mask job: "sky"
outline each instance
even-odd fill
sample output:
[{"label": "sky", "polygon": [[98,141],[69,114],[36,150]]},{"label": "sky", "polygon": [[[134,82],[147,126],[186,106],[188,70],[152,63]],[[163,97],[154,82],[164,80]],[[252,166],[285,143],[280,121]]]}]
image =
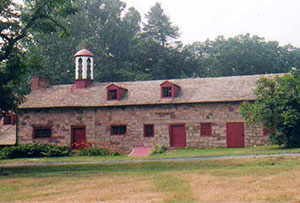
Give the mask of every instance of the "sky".
[{"label": "sky", "polygon": [[186,44],[196,41],[205,41],[207,38],[212,40],[221,35],[225,36],[226,38],[248,33],[257,35],[263,37],[267,40],[274,40],[279,41],[282,46],[289,43],[300,48],[300,0],[123,0],[129,7],[133,6],[144,16],[156,2],[160,2],[165,12],[170,18],[173,23],[179,27],[181,35],[180,39]]}]

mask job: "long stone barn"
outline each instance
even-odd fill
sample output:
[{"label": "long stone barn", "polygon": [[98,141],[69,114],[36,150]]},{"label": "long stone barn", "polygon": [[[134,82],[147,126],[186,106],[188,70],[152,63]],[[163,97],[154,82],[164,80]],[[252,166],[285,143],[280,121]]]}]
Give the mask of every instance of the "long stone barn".
[{"label": "long stone barn", "polygon": [[237,76],[231,77],[202,78],[167,80],[103,83],[93,83],[93,54],[85,48],[75,54],[75,84],[65,85],[50,85],[46,79],[41,77],[34,77],[32,83],[32,91],[21,106],[17,121],[17,144],[33,143],[50,144],[75,148],[78,143],[92,143],[98,147],[104,147],[123,153],[128,153],[135,147],[143,146],[147,147],[157,145],[178,148],[223,148],[248,147],[258,145],[264,145],[268,143],[268,132],[263,130],[262,126],[247,126],[239,112],[240,105],[244,101],[252,101],[256,99],[253,91],[256,87],[256,81],[261,77],[274,78],[275,74],[265,75]]}]

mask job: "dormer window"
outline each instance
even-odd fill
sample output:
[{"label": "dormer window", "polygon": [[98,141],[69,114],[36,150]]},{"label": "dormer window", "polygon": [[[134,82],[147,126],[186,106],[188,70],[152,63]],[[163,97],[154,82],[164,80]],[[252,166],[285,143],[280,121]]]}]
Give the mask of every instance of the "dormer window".
[{"label": "dormer window", "polygon": [[108,100],[117,100],[117,90],[108,90]]},{"label": "dormer window", "polygon": [[162,87],[163,91],[163,97],[172,97],[172,87]]},{"label": "dormer window", "polygon": [[124,96],[127,90],[127,89],[121,87],[114,84],[112,84],[107,87],[107,100],[110,101],[116,101],[121,100]]},{"label": "dormer window", "polygon": [[161,84],[161,98],[172,98],[176,97],[180,89],[180,87],[179,86],[168,81],[165,81],[165,82]]}]

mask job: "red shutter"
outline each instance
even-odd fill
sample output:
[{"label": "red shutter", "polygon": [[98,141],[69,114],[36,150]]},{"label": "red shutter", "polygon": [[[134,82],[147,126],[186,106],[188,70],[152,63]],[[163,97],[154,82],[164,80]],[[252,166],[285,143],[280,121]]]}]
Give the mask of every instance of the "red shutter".
[{"label": "red shutter", "polygon": [[212,136],[212,124],[210,123],[201,123],[200,126],[200,135],[203,136]]}]

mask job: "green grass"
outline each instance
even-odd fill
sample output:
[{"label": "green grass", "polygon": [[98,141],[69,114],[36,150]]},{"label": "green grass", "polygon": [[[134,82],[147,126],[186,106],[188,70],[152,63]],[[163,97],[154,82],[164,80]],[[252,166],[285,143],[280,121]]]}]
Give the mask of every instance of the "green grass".
[{"label": "green grass", "polygon": [[[270,146],[266,146],[243,148],[232,148],[210,149],[184,149],[172,150],[166,153],[158,155],[152,155],[144,159],[172,158],[204,157],[219,156],[224,156],[247,155],[271,154],[292,153],[300,153],[300,148],[288,149],[277,146],[272,145]],[[131,158],[124,155],[122,156],[111,156],[99,157],[77,156],[66,157],[50,158],[36,158],[20,159],[0,160],[0,164],[11,164],[32,163],[44,163],[67,162],[91,162],[95,161],[118,160],[129,160],[142,159],[140,158]]]},{"label": "green grass", "polygon": [[[197,202],[201,201],[214,202],[221,201],[215,198],[228,198],[228,201],[234,202],[255,201],[267,201],[271,202],[278,201],[297,201],[300,182],[297,178],[300,174],[300,157],[273,157],[271,158],[257,158],[233,160],[169,162],[135,163],[125,164],[105,164],[37,167],[5,168],[2,176],[0,176],[0,201],[32,201],[36,202],[43,201],[109,201],[113,202],[118,201],[146,201],[153,198],[157,202]],[[220,192],[210,194],[210,188]],[[203,190],[209,190],[203,194],[209,195],[207,198],[202,194]],[[241,194],[235,192],[238,190],[242,190]],[[260,191],[260,195],[255,193]]]},{"label": "green grass", "polygon": [[227,156],[248,155],[252,155],[271,154],[292,153],[300,153],[300,148],[295,148],[291,149],[283,148],[278,146],[272,145],[268,146],[260,146],[256,147],[240,148],[229,148],[207,149],[184,149],[171,151],[170,153],[167,153],[159,155],[154,155],[148,158],[175,158],[194,157],[202,157],[223,156]]}]

